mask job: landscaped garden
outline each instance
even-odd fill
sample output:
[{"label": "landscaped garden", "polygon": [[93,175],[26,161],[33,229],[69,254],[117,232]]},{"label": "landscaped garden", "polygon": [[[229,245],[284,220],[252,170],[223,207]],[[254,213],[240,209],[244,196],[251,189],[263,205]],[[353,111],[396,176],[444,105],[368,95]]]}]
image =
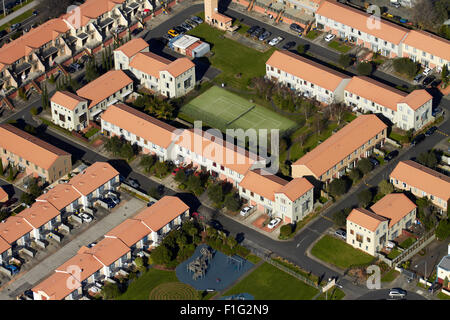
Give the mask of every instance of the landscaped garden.
[{"label": "landscaped garden", "polygon": [[382,282],[391,282],[397,278],[397,277],[400,273],[394,269],[391,269],[391,270],[384,274],[381,279]]},{"label": "landscaped garden", "polygon": [[347,53],[353,47],[344,44],[338,41],[334,40],[335,41],[331,41],[328,45],[329,47],[334,49],[338,51],[343,53]]},{"label": "landscaped garden", "polygon": [[310,300],[318,293],[318,289],[315,288],[308,285],[294,277],[280,270],[274,266],[268,263],[263,263],[250,274],[223,295],[228,296],[243,293],[249,293],[257,300]]},{"label": "landscaped garden", "polygon": [[329,235],[326,235],[318,241],[311,250],[311,254],[323,261],[329,263],[338,267],[342,269],[346,269],[354,266],[358,266],[367,264],[371,263],[375,259],[372,256],[352,247],[352,246],[348,244],[343,241],[333,237]]},{"label": "landscaped garden", "polygon": [[345,297],[345,293],[340,289],[336,287],[334,287],[330,289],[325,293],[323,293],[315,300],[341,300]]}]

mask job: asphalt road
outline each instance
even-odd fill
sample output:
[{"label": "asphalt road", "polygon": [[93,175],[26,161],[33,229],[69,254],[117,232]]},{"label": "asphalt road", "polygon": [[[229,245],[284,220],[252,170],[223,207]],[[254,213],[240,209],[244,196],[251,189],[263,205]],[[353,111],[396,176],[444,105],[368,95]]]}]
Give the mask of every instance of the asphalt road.
[{"label": "asphalt road", "polygon": [[[216,211],[202,206],[197,199],[186,193],[179,196],[195,209],[197,209],[220,221],[225,228],[233,234],[240,234],[250,241],[294,262],[307,270],[311,270],[316,274],[325,278],[340,275],[337,272],[307,257],[305,253],[308,247],[333,224],[330,220],[321,218],[302,230],[292,241],[282,242],[273,240],[256,231],[220,214]],[[77,143],[63,135],[47,129],[45,140],[54,145],[73,154],[74,162],[79,159],[92,163],[96,161],[107,161],[108,159]],[[427,138],[417,146],[402,152],[399,157],[383,167],[378,169],[375,175],[367,181],[368,185],[376,186],[384,178],[388,176],[390,172],[398,161],[413,158],[422,152],[430,149],[446,137],[437,132],[432,136]],[[170,28],[183,22],[187,17],[202,10],[202,5],[195,5],[174,16],[169,20],[149,31],[144,38],[151,43],[154,39],[162,36]],[[126,177],[137,179],[143,191],[147,191],[158,184],[147,177],[132,171],[130,167],[122,161],[109,161]],[[357,189],[325,213],[327,217],[331,217],[332,213],[343,208],[357,206],[357,193],[368,186],[362,185]],[[362,296],[368,292],[367,288],[355,286],[348,281],[342,280],[342,284],[347,293],[350,292],[352,297]],[[40,106],[40,101],[38,101],[12,116],[8,119],[21,119],[27,123],[34,124],[29,111],[32,106]],[[446,134],[450,134],[449,120],[445,120],[438,129]],[[332,57],[335,53],[324,48],[311,46],[310,50],[316,50]],[[227,10],[227,15],[240,16],[235,11]],[[250,18],[244,16],[244,22],[251,24]],[[450,112],[447,102],[441,105]],[[173,190],[168,190],[166,194],[174,194]],[[286,33],[286,38],[295,36]],[[259,21],[254,24],[262,25]],[[297,38],[296,41],[305,41]],[[277,29],[277,33],[282,33]]]},{"label": "asphalt road", "polygon": [[386,300],[390,301],[403,300],[427,300],[427,299],[420,295],[414,292],[407,292],[406,296],[403,298],[390,298],[389,295],[389,289],[380,289],[382,290],[377,290],[371,291],[368,293],[358,298],[357,300]]}]

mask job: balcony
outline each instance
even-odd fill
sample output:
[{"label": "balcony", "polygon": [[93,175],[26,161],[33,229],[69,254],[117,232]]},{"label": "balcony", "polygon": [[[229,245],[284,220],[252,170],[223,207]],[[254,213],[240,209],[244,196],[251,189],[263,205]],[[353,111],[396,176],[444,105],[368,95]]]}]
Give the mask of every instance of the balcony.
[{"label": "balcony", "polygon": [[42,51],[41,56],[44,60],[57,53],[58,53],[58,48],[57,48],[53,46],[49,48]]},{"label": "balcony", "polygon": [[[76,36],[81,40],[85,40],[84,39],[88,38],[88,34],[85,33],[81,33]],[[92,29],[92,32],[88,33],[90,34],[94,31]]]},{"label": "balcony", "polygon": [[112,24],[113,24],[114,20],[111,18],[107,18],[97,23],[98,26],[102,29],[103,29]]},{"label": "balcony", "polygon": [[15,73],[18,75],[19,75],[25,72],[30,71],[28,70],[32,68],[32,66],[31,64],[27,62],[23,62],[22,64],[18,65],[14,68]]}]

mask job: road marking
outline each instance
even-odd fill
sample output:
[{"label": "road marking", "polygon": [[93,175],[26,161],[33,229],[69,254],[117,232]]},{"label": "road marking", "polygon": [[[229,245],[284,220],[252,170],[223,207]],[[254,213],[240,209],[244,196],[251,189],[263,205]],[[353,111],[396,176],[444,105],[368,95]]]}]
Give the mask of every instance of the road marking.
[{"label": "road marking", "polygon": [[334,223],[334,221],[330,218],[326,216],[321,216],[321,218],[325,219]]},{"label": "road marking", "polygon": [[295,246],[298,248],[300,246],[301,242],[305,240],[308,236],[306,236],[306,237],[299,241],[299,243]]},{"label": "road marking", "polygon": [[449,135],[439,130],[435,131],[445,136],[449,136]]},{"label": "road marking", "polygon": [[416,293],[419,293],[417,294],[422,295],[423,293],[423,291],[421,290],[417,290]]}]

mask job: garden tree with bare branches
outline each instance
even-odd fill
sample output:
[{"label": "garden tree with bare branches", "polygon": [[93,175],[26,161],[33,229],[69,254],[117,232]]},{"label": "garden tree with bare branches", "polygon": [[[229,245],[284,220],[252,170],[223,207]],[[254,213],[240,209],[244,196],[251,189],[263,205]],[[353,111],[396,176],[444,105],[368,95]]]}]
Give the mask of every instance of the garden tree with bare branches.
[{"label": "garden tree with bare branches", "polygon": [[257,95],[262,98],[268,101],[271,97],[275,86],[274,82],[273,82],[268,79],[263,78],[265,77],[256,77],[252,79],[252,83],[254,90],[256,90]]},{"label": "garden tree with bare branches", "polygon": [[306,132],[301,134],[294,139],[294,142],[299,144],[302,148],[304,144],[312,134],[310,133],[312,132]]},{"label": "garden tree with bare branches", "polygon": [[331,116],[332,119],[336,121],[339,126],[341,122],[344,115],[347,110],[348,112],[348,106],[342,103],[334,103],[330,105],[328,109],[329,109]]},{"label": "garden tree with bare branches", "polygon": [[300,105],[301,111],[304,115],[305,116],[305,120],[307,120],[313,115],[315,108],[314,104],[309,101],[305,100],[303,100]]},{"label": "garden tree with bare branches", "polygon": [[439,0],[435,1],[425,0],[419,0],[412,9],[412,13],[411,18],[414,23],[416,23],[419,28],[424,29],[429,29],[433,30],[441,25],[444,21],[448,19],[448,13],[450,5],[450,0]]},{"label": "garden tree with bare branches", "polygon": [[45,20],[58,17],[62,14],[66,13],[68,7],[78,1],[74,0],[38,0],[38,4],[35,8],[39,11],[39,15],[40,19]]}]

